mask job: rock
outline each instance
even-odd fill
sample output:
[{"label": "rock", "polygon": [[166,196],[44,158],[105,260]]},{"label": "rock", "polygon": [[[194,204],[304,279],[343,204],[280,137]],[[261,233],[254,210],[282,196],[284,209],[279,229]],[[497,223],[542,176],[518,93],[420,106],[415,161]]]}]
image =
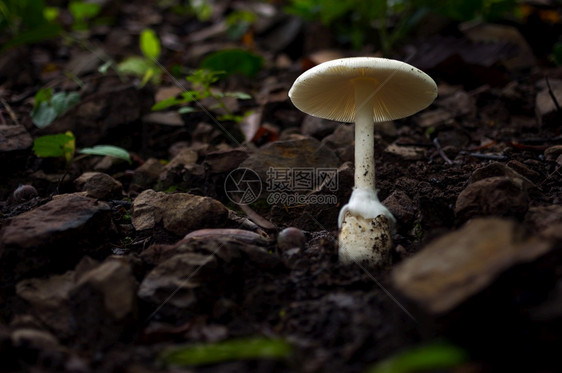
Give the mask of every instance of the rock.
[{"label": "rock", "polygon": [[549,206],[530,207],[525,216],[525,220],[526,226],[530,227],[531,231],[538,235],[555,242],[562,243],[562,205],[551,205]]},{"label": "rock", "polygon": [[198,158],[198,154],[193,149],[185,148],[178,152],[172,159],[165,167],[165,169],[170,170],[168,169],[182,168],[188,165],[196,164]]},{"label": "rock", "polygon": [[11,277],[17,281],[26,275],[39,273],[48,269],[56,271],[72,268],[84,254],[97,252],[102,248],[101,244],[108,239],[112,227],[110,207],[106,203],[78,194],[65,194],[56,196],[46,204],[10,219],[0,232],[0,274]]},{"label": "rock", "polygon": [[191,189],[199,186],[204,178],[204,171],[203,166],[196,164],[199,155],[193,150],[188,148],[184,148],[177,152],[177,153],[167,165],[165,165],[163,171],[160,173],[156,187],[161,190],[167,190],[174,187],[176,188]]},{"label": "rock", "polygon": [[[502,274],[514,267],[526,263],[530,263],[547,254],[553,246],[546,241],[533,237],[527,238],[522,235],[522,230],[513,222],[496,218],[487,218],[483,219],[475,219],[459,230],[448,234],[429,244],[418,253],[398,265],[392,272],[392,280],[395,287],[407,298],[430,314],[440,315],[451,311],[488,288]],[[487,304],[480,304],[481,307],[488,308]]]},{"label": "rock", "polygon": [[47,278],[33,278],[20,281],[16,286],[16,293],[22,300],[26,301],[34,315],[45,325],[50,329],[55,331],[64,338],[68,338],[75,332],[72,328],[71,317],[68,300],[70,290],[74,287],[75,281],[75,271],[69,271],[61,275],[53,275]]},{"label": "rock", "polygon": [[[116,131],[118,127],[135,124],[141,120],[141,116],[152,106],[153,98],[148,90],[140,90],[132,85],[115,84],[111,81],[112,77],[106,77],[104,82],[106,87],[98,88],[95,93],[81,98],[80,103],[66,112],[63,116],[54,121],[51,125],[39,131],[41,135],[61,133],[72,131],[76,137],[76,143],[82,146],[93,146],[97,144],[112,131]],[[130,135],[130,131],[119,128],[121,132]]]},{"label": "rock", "polygon": [[350,125],[341,125],[336,128],[332,134],[325,137],[322,141],[322,145],[326,146],[330,149],[334,150],[341,160],[343,162],[349,161],[353,162],[354,158],[354,150],[352,144],[354,144],[354,126]]},{"label": "rock", "polygon": [[55,369],[62,366],[67,358],[68,352],[64,347],[60,345],[56,337],[48,331],[35,328],[24,327],[13,330],[11,334],[11,343],[14,349],[13,353],[16,356],[20,363],[24,362],[30,365],[42,365],[48,361],[49,366]]},{"label": "rock", "polygon": [[[516,160],[511,160],[507,163],[507,167],[512,170],[519,174],[518,177],[522,176],[529,180],[523,180],[525,184],[529,187],[536,187],[535,183],[539,183],[543,179],[542,175],[538,172],[532,169],[527,165],[523,163]],[[531,184],[527,183],[531,180]]]},{"label": "rock", "polygon": [[79,277],[75,285],[69,292],[69,301],[72,318],[77,328],[75,338],[78,343],[99,349],[110,345],[119,340],[130,332],[134,326],[137,314],[137,305],[136,301],[137,283],[133,275],[131,267],[127,264],[121,261],[109,259]]},{"label": "rock", "polygon": [[[276,187],[279,182],[285,183],[290,182],[291,183],[295,180],[279,180],[279,178],[288,175],[291,179],[292,169],[307,169],[313,173],[315,169],[326,168],[331,168],[335,170],[339,167],[340,161],[333,151],[327,147],[322,145],[318,140],[308,137],[301,137],[297,139],[268,143],[253,154],[240,165],[241,168],[247,168],[257,173],[263,185],[266,186],[267,191],[276,191]],[[285,191],[299,191],[292,183]],[[312,184],[306,191],[312,191],[314,187]]]},{"label": "rock", "polygon": [[31,185],[21,185],[12,193],[13,201],[16,203],[23,203],[32,199],[38,196],[38,192],[37,192],[36,188]]},{"label": "rock", "polygon": [[86,172],[76,179],[74,180],[74,184],[77,190],[85,192],[87,197],[103,200],[119,199],[122,195],[122,184],[107,174],[99,172]]},{"label": "rock", "polygon": [[11,152],[25,151],[31,147],[33,143],[33,139],[23,125],[0,125],[0,154]]},{"label": "rock", "polygon": [[400,190],[395,190],[382,202],[389,210],[396,219],[398,226],[403,225],[408,225],[414,220],[415,216],[416,208],[412,201],[406,193]]},{"label": "rock", "polygon": [[473,117],[477,111],[476,104],[473,97],[463,90],[458,90],[450,95],[440,100],[439,101],[439,106],[447,112],[451,114],[455,117],[469,116]]},{"label": "rock", "polygon": [[418,160],[424,160],[425,156],[426,149],[421,147],[411,146],[400,146],[395,143],[385,147],[387,148],[383,151],[387,154],[400,157],[401,159],[413,161]]},{"label": "rock", "polygon": [[277,238],[277,245],[279,249],[283,252],[287,251],[294,248],[303,249],[306,243],[306,239],[305,235],[303,231],[295,227],[289,227],[282,230],[279,234]]},{"label": "rock", "polygon": [[[526,190],[537,186],[530,180],[516,171],[512,168],[498,162],[494,162],[489,164],[474,171],[469,179],[469,183],[473,183],[487,178],[504,176],[507,177],[519,186],[522,190]],[[512,166],[521,168],[522,166],[512,162]]]},{"label": "rock", "polygon": [[208,227],[219,227],[223,226],[228,216],[228,209],[218,201],[208,197],[203,197],[185,193],[180,193],[168,194],[151,190],[145,190],[133,201],[132,223],[136,230],[153,229],[156,225],[161,224],[166,230],[179,236],[183,236],[193,230]]},{"label": "rock", "polygon": [[[545,83],[545,86],[542,90],[537,93],[535,101],[535,111],[537,119],[540,125],[554,121],[553,119],[556,118],[557,112],[556,106],[551,96],[551,94],[548,88]],[[552,93],[557,99],[558,103],[562,103],[562,80],[551,79],[550,82]]]},{"label": "rock", "polygon": [[562,145],[553,145],[555,146],[548,147],[544,152],[545,159],[551,161],[556,161],[558,157],[562,155]]},{"label": "rock", "polygon": [[158,309],[158,317],[187,318],[194,312],[210,313],[214,303],[226,298],[233,297],[238,298],[244,287],[243,283],[260,272],[274,273],[282,267],[280,258],[276,255],[269,253],[265,248],[251,244],[246,241],[247,235],[241,240],[237,238],[241,234],[211,236],[198,234],[183,239],[173,245],[153,245],[142,253],[141,258],[148,263],[157,263],[156,267],[144,278],[139,289],[139,298]]},{"label": "rock", "polygon": [[167,112],[153,112],[146,114],[141,118],[143,123],[159,125],[164,125],[169,126],[180,127],[184,125],[183,121],[180,114],[176,111],[171,111]]},{"label": "rock", "polygon": [[334,132],[337,127],[341,125],[341,123],[321,118],[310,116],[306,116],[301,126],[301,133],[304,135],[313,137],[320,140]]},{"label": "rock", "polygon": [[462,223],[476,216],[487,216],[491,215],[502,216],[513,216],[521,219],[529,208],[529,198],[526,191],[521,188],[521,183],[517,183],[508,177],[490,177],[478,181],[468,185],[458,196],[455,207],[455,216],[458,223]]},{"label": "rock", "polygon": [[425,129],[433,127],[434,128],[438,128],[441,126],[449,124],[453,122],[454,116],[451,112],[441,109],[437,109],[429,111],[425,111],[415,116],[413,119],[416,124],[417,125]]},{"label": "rock", "polygon": [[55,336],[46,331],[42,330],[26,328],[15,329],[11,334],[11,340],[14,347],[40,351],[40,350],[55,349],[62,349]]},{"label": "rock", "polygon": [[132,183],[142,188],[151,187],[155,185],[158,180],[160,175],[165,169],[164,165],[158,160],[154,158],[149,158],[149,159],[136,169],[135,169],[132,181]]},{"label": "rock", "polygon": [[91,260],[84,260],[79,263],[75,270],[67,272],[61,275],[53,275],[47,278],[34,278],[21,281],[16,286],[17,295],[27,303],[29,310],[41,323],[67,340],[71,340],[83,345],[87,345],[99,347],[114,342],[122,337],[134,323],[137,311],[136,298],[137,284],[129,265],[121,261],[109,259],[100,264]]},{"label": "rock", "polygon": [[198,297],[201,304],[204,296],[205,288],[210,291],[213,284],[219,274],[217,260],[213,255],[206,255],[195,253],[186,253],[176,255],[162,262],[156,267],[145,277],[140,285],[138,292],[139,298],[145,302],[159,306],[161,305],[165,314],[173,310],[174,315],[177,311],[179,317],[180,311],[185,313],[189,309],[198,306]]},{"label": "rock", "polygon": [[6,173],[13,170],[17,170],[24,167],[30,149],[33,143],[33,139],[23,125],[6,125],[0,124],[0,161],[2,164],[2,172]]},{"label": "rock", "polygon": [[237,148],[233,149],[229,149],[220,151],[211,152],[207,153],[205,158],[204,165],[210,172],[215,174],[222,173],[227,173],[239,167],[241,163],[249,157],[248,150],[244,148]]}]

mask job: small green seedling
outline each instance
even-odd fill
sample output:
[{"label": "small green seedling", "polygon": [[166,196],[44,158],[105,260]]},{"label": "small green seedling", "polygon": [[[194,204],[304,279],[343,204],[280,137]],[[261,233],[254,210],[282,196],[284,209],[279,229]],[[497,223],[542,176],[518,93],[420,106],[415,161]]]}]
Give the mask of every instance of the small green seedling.
[{"label": "small green seedling", "polygon": [[[67,165],[77,158],[75,158],[76,149],[75,144],[75,138],[72,132],[68,131],[66,133],[62,134],[47,135],[38,137],[34,140],[33,151],[38,157],[42,158],[53,157],[57,158],[62,157],[66,160]],[[83,148],[77,151],[78,153],[86,155],[92,155],[109,156],[125,160],[129,163],[131,163],[131,158],[128,152],[122,148],[110,145],[99,145],[89,148]]]},{"label": "small green seedling", "polygon": [[49,126],[52,122],[78,103],[80,100],[80,95],[76,92],[58,92],[53,94],[52,88],[40,89],[36,94],[34,98],[34,106],[31,115],[33,123],[39,128],[43,128]]},{"label": "small green seedling", "polygon": [[142,78],[140,86],[144,86],[150,81],[155,84],[159,83],[162,75],[162,71],[157,62],[161,52],[161,45],[158,37],[152,29],[145,29],[140,33],[139,46],[143,56],[132,56],[127,58],[117,65],[117,71],[121,73],[135,75]]},{"label": "small green seedling", "polygon": [[101,10],[101,5],[97,3],[88,2],[82,1],[71,1],[68,6],[68,9],[74,19],[74,22],[72,26],[73,30],[88,30],[88,21],[93,18],[97,16]]},{"label": "small green seedling", "polygon": [[468,361],[468,355],[464,350],[456,346],[442,342],[436,342],[428,345],[414,347],[405,351],[399,353],[370,367],[365,373],[410,373],[421,372],[452,371]]},{"label": "small green seedling", "polygon": [[217,118],[220,120],[229,120],[240,121],[245,117],[235,115],[229,111],[227,106],[222,99],[225,97],[231,97],[242,100],[251,99],[251,96],[243,92],[222,92],[212,87],[213,83],[217,82],[222,74],[222,72],[200,69],[198,69],[185,78],[190,82],[193,89],[182,92],[178,97],[172,97],[156,103],[152,108],[153,111],[163,110],[175,106],[182,106],[178,111],[182,114],[198,111],[193,106],[187,106],[187,104],[196,103],[201,100],[209,97],[214,98],[217,102],[217,106],[209,108],[222,110],[225,114]]},{"label": "small green seedling", "polygon": [[273,339],[254,337],[248,338],[235,339],[214,343],[178,346],[167,350],[161,354],[160,358],[165,364],[181,366],[195,366],[220,363],[227,361],[236,361],[268,358],[269,359],[279,359],[284,358],[291,354],[292,350],[292,346],[287,342],[281,339]]}]

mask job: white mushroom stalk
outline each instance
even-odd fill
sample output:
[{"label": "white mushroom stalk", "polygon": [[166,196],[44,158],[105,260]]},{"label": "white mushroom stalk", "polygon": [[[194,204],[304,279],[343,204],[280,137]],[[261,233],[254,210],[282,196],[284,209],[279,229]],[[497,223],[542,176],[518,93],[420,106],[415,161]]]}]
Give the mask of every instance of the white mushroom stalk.
[{"label": "white mushroom stalk", "polygon": [[391,213],[379,201],[375,187],[374,128],[374,123],[403,118],[429,106],[437,96],[437,85],[428,75],[408,64],[398,61],[381,58],[358,57],[334,60],[319,65],[303,73],[295,82],[288,94],[295,106],[304,112],[317,117],[346,122],[355,122],[355,170],[354,179],[355,185],[349,201],[341,210],[338,218],[339,234],[339,257],[342,262],[362,262],[372,265],[384,265],[390,262],[391,238],[395,220]]}]

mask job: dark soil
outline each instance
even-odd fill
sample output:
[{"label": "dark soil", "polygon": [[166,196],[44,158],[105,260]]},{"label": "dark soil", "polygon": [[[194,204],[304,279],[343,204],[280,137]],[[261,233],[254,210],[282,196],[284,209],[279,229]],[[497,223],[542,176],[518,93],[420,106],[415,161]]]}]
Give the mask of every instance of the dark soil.
[{"label": "dark soil", "polygon": [[[5,232],[0,248],[0,371],[51,372],[243,372],[362,372],[371,364],[418,344],[446,339],[466,350],[471,357],[457,371],[502,371],[509,366],[531,371],[557,371],[555,347],[560,341],[562,263],[559,259],[562,237],[555,229],[544,234],[544,222],[561,228],[562,182],[562,115],[559,109],[543,110],[538,107],[539,95],[555,96],[562,88],[562,70],[548,59],[551,49],[529,24],[531,20],[559,36],[562,22],[529,19],[514,25],[531,50],[522,50],[498,33],[486,41],[474,41],[453,22],[428,36],[422,28],[398,45],[390,57],[405,61],[427,72],[439,85],[439,97],[427,110],[377,130],[376,165],[378,195],[398,219],[390,267],[370,268],[337,263],[337,217],[353,186],[353,145],[345,141],[353,126],[312,120],[294,107],[286,95],[296,77],[315,63],[319,49],[340,48],[339,57],[374,55],[372,45],[359,52],[345,48],[322,25],[301,22],[293,35],[289,26],[296,18],[282,14],[281,6],[271,6],[277,16],[239,40],[228,39],[224,32],[204,36],[233,9],[219,6],[211,23],[161,10],[150,2],[109,2],[102,11],[116,20],[111,27],[95,26],[71,42],[60,39],[9,49],[0,54],[0,165],[0,227]],[[521,272],[516,261],[453,309],[437,315],[396,289],[390,276],[394,268],[434,241],[481,217],[497,217],[515,222],[521,234],[550,242],[548,260],[530,261]],[[151,26],[165,43],[160,61],[168,71],[175,66],[195,68],[205,53],[231,47],[253,48],[266,62],[255,78],[233,76],[216,83],[219,90],[248,92],[254,98],[232,102],[236,115],[251,109],[261,115],[250,137],[238,144],[217,127],[211,101],[202,101],[210,111],[183,114],[174,126],[148,116],[159,92],[176,84],[167,74],[160,83],[140,87],[140,78],[98,72],[102,54],[116,61],[138,54],[138,32]],[[216,256],[213,267],[192,265],[197,285],[192,294],[196,302],[185,307],[135,295],[134,304],[126,318],[116,323],[102,298],[106,288],[93,286],[80,275],[116,259],[138,286],[165,260],[186,252]],[[224,188],[229,172],[239,167],[254,169],[263,182],[268,163],[281,162],[290,150],[295,145],[305,160],[290,167],[338,169],[338,190],[321,188],[311,193],[335,195],[337,204],[296,204],[268,203],[265,195],[245,208],[233,202]],[[238,219],[207,220],[189,230],[238,228],[257,232],[265,241],[233,234],[225,238],[216,231],[204,242],[182,244],[185,233],[157,224],[149,229],[135,229],[132,223],[134,199],[148,189],[210,197],[234,211]],[[13,232],[16,218],[47,205],[61,195],[88,191],[75,180],[88,171],[103,172],[122,184],[116,191],[104,186],[89,211],[96,217],[76,230],[63,231],[60,237],[46,235],[37,242],[18,241],[19,253],[6,232]],[[176,344],[218,341],[247,336],[283,337],[295,347],[290,358],[279,360],[261,359],[214,364],[183,369],[163,365],[157,356]],[[22,281],[38,278],[40,282],[72,270],[80,286],[72,288],[68,301],[53,304],[76,325],[69,325],[67,335],[40,316],[43,311],[15,290]],[[63,159],[36,157],[27,134],[31,137],[73,131],[78,149],[101,144],[117,145],[131,152],[132,164],[98,156],[77,156],[68,166]],[[80,92],[81,102],[43,130],[34,126],[30,117],[35,92],[41,87]],[[277,240],[280,230],[295,226],[305,233],[306,244],[293,250]],[[173,168],[162,168],[183,149],[192,149],[196,161]],[[250,121],[222,123],[236,139],[243,140]],[[325,147],[322,159],[313,159],[307,146]],[[26,329],[47,333],[17,338],[16,332]],[[485,315],[492,298],[500,311]],[[493,327],[504,315],[513,325]],[[9,137],[18,144],[8,149],[1,148]],[[145,171],[154,159],[155,172]],[[522,290],[523,279],[534,285]],[[171,276],[191,278],[188,272]],[[545,208],[539,217],[530,213]],[[247,216],[253,223],[239,223]]]}]

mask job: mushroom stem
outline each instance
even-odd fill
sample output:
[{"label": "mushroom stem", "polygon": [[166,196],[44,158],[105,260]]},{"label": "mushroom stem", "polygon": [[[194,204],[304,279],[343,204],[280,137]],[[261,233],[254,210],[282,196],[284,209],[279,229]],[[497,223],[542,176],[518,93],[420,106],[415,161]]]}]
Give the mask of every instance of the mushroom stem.
[{"label": "mushroom stem", "polygon": [[355,101],[356,105],[355,126],[355,171],[354,176],[355,188],[360,189],[364,189],[375,190],[374,142],[374,129],[373,104],[374,100],[373,87],[373,83],[370,79],[360,78],[355,81]]}]

